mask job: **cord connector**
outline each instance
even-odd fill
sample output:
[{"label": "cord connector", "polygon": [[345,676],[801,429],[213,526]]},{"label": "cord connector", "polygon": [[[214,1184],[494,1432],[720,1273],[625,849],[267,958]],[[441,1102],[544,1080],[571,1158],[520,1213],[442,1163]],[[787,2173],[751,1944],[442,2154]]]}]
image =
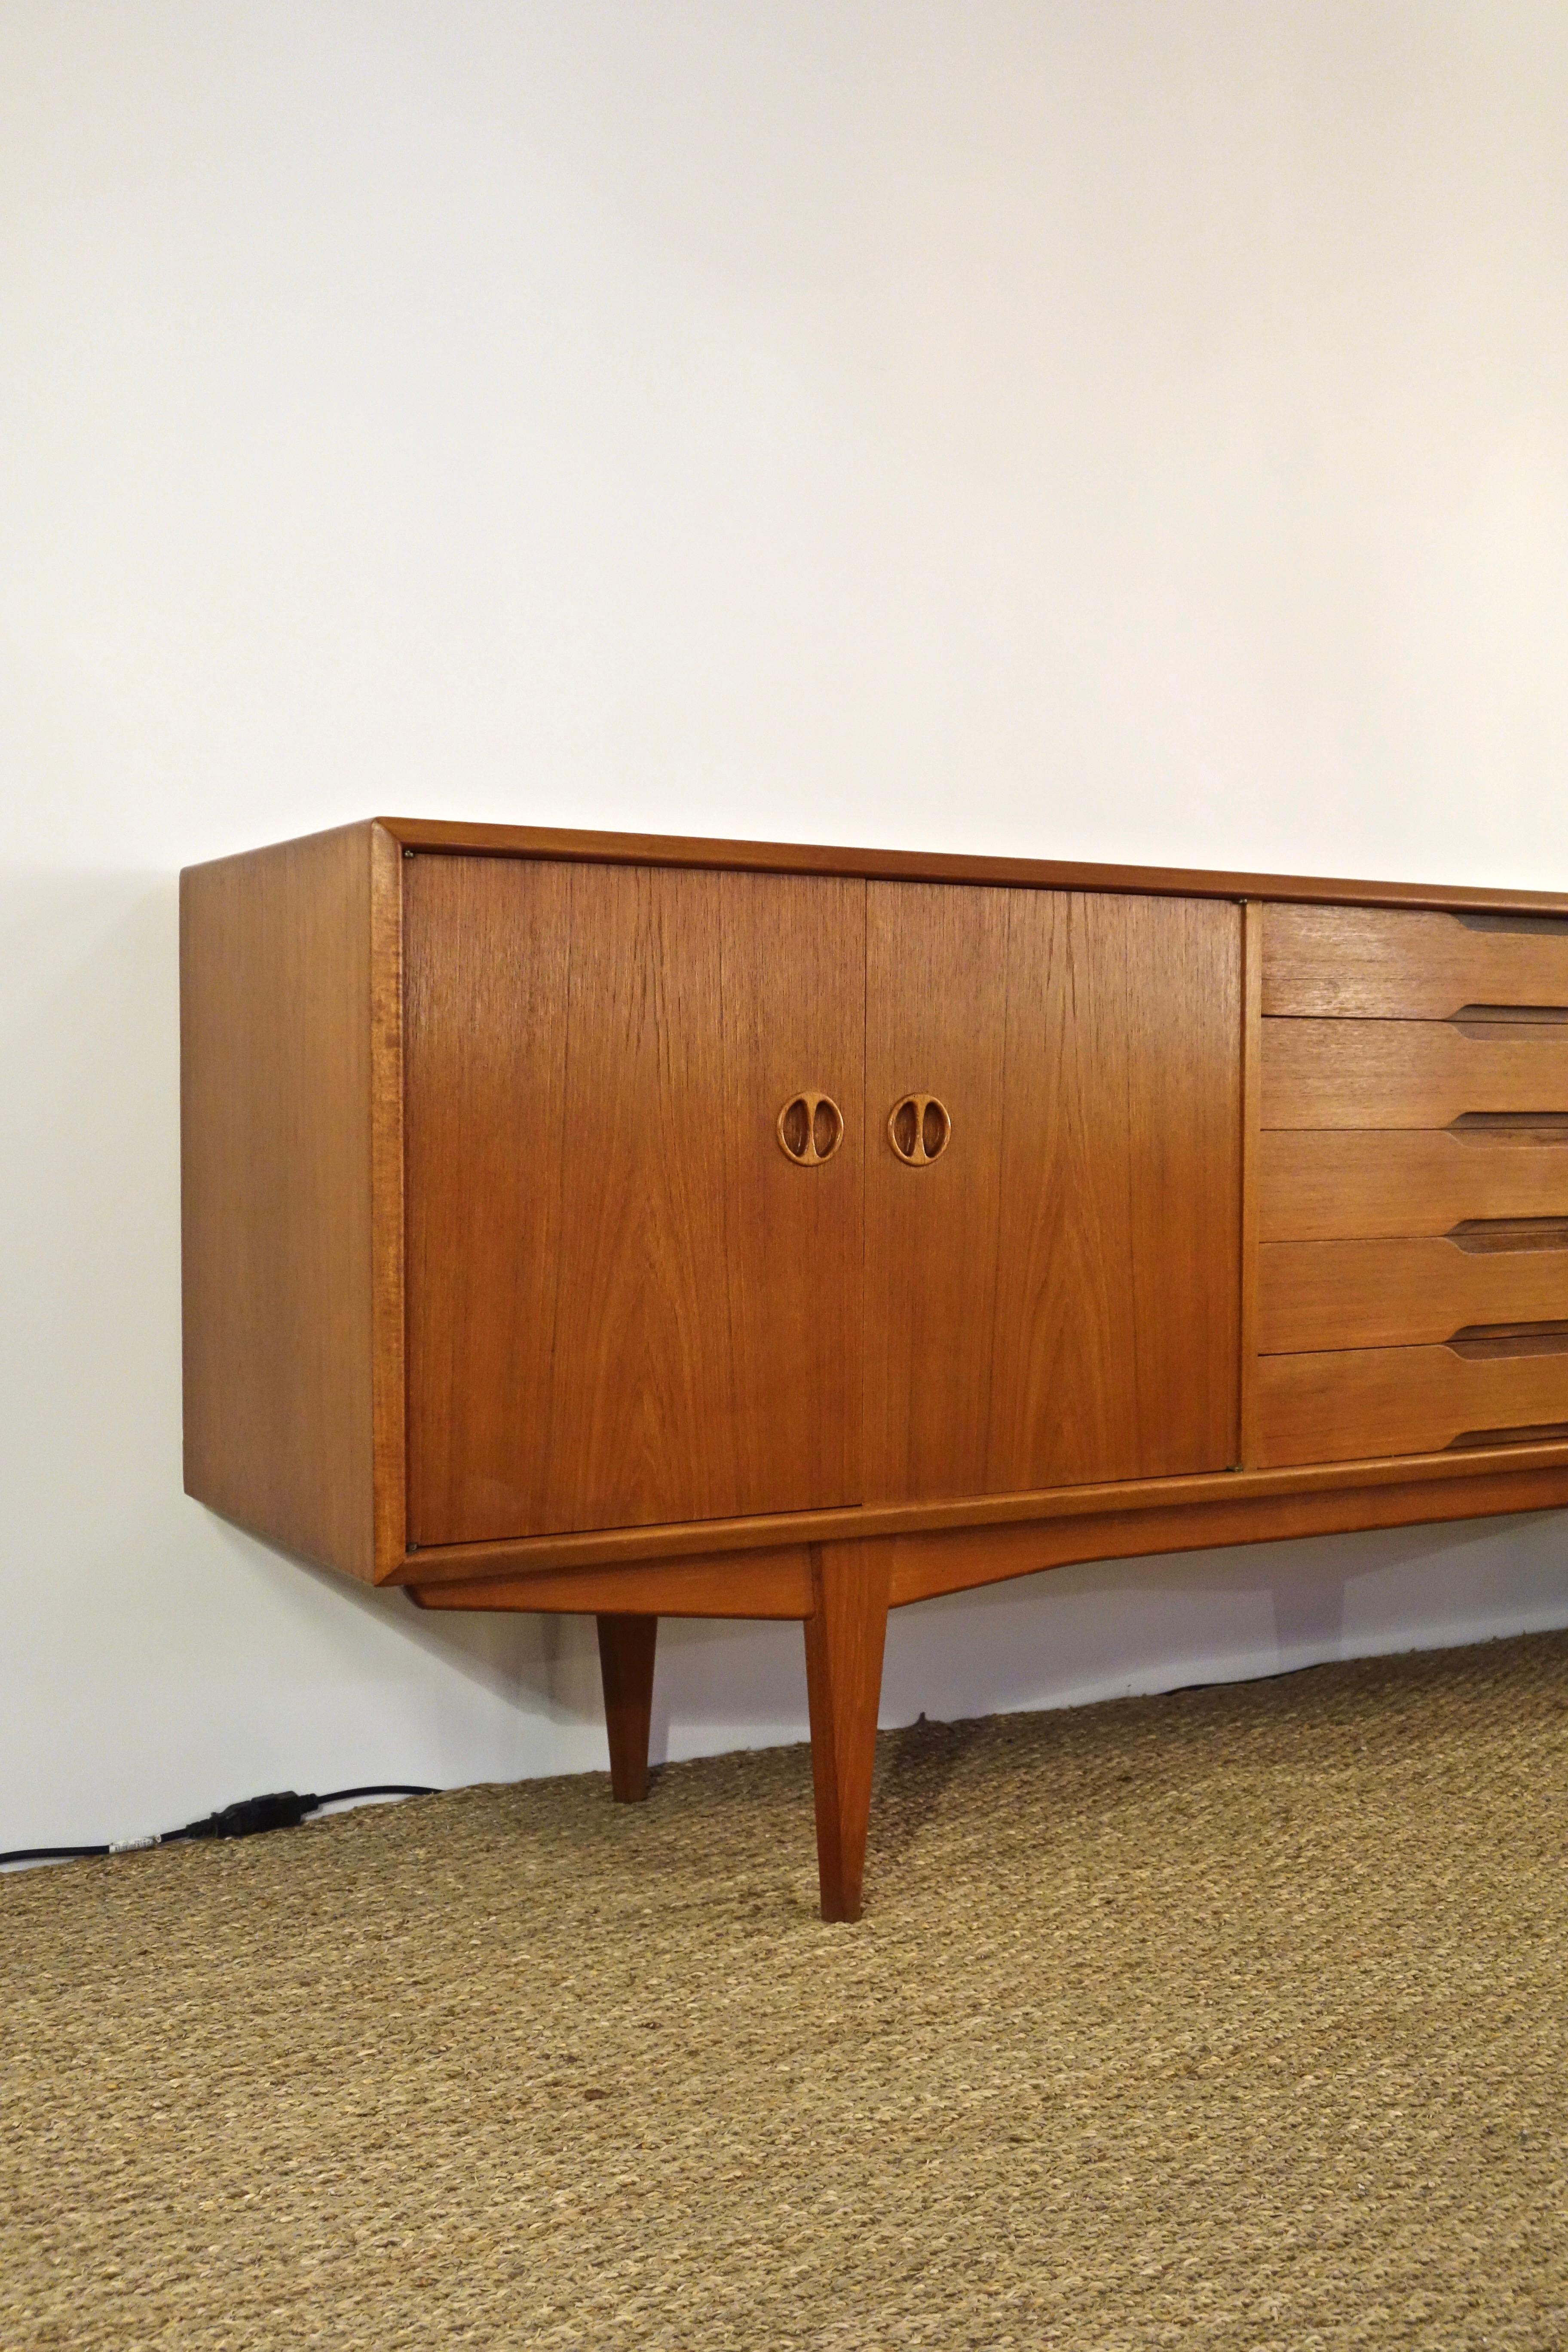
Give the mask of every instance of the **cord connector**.
[{"label": "cord connector", "polygon": [[371,1784],[317,1794],[282,1791],[238,1801],[173,1832],[104,1844],[16,1850],[0,1853],[0,1867],[35,1862],[98,1857],[143,1850],[177,1842],[238,1837],[299,1825],[306,1815],[327,1805],[374,1797],[430,1796],[440,1792],[422,1784]]},{"label": "cord connector", "polygon": [[317,1794],[286,1790],[237,1801],[164,1837],[162,1842],[241,1837],[297,1825],[322,1801]]}]

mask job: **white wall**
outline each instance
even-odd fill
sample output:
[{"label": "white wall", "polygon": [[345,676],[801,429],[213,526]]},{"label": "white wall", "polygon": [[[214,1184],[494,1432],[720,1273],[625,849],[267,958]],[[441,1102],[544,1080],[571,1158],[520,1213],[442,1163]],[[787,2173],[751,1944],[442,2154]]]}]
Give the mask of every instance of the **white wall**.
[{"label": "white wall", "polygon": [[[603,1760],[588,1628],[431,1618],[282,1562],[182,1497],[178,1457],[174,870],[183,863],[377,811],[1567,887],[1568,615],[1568,16],[1555,0],[10,0],[0,16],[0,751],[5,877],[0,1844],[131,1834],[267,1786],[519,1775]],[[983,1711],[1568,1620],[1563,1518],[1063,1571],[895,1620],[886,1719]],[[669,1628],[659,1706],[669,1753],[801,1735],[805,1705],[795,1629]]]}]

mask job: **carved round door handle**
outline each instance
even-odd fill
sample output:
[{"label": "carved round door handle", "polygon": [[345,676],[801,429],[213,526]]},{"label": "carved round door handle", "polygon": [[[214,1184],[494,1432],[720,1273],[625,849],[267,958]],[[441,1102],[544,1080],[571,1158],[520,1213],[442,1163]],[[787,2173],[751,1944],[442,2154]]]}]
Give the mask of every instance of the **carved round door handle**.
[{"label": "carved round door handle", "polygon": [[928,1165],[937,1160],[946,1149],[952,1131],[952,1119],[944,1104],[935,1096],[911,1092],[894,1104],[888,1119],[888,1133],[894,1151],[906,1164],[917,1167]]},{"label": "carved round door handle", "polygon": [[829,1095],[806,1090],[787,1100],[778,1115],[776,1132],[780,1147],[790,1160],[799,1166],[823,1165],[836,1154],[844,1138],[844,1115]]}]

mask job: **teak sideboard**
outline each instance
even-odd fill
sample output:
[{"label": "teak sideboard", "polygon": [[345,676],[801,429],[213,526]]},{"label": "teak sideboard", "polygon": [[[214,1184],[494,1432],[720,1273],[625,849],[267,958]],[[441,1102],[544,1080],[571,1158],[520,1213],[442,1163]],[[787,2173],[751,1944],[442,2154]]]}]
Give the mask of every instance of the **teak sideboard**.
[{"label": "teak sideboard", "polygon": [[1568,1505],[1568,898],[379,820],[192,868],[182,886],[185,1475],[190,1494],[280,1548],[444,1609],[593,1612],[597,1621],[616,1796],[644,1795],[657,1619],[668,1614],[804,1622],[824,1917],[858,1916],[887,1610],[1056,1564]]}]

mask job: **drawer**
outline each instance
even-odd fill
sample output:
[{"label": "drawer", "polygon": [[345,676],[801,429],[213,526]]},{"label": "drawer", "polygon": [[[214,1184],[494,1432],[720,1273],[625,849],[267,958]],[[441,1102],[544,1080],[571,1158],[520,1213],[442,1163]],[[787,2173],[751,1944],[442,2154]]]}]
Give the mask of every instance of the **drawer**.
[{"label": "drawer", "polygon": [[[1447,1234],[1462,1225],[1533,1223],[1537,1241],[1551,1241],[1553,1220],[1568,1230],[1568,1126],[1559,1131],[1486,1128],[1426,1131],[1272,1131],[1260,1136],[1258,1160],[1259,1235],[1264,1243]],[[1473,1238],[1505,1243],[1510,1236],[1503,1230]]]},{"label": "drawer", "polygon": [[1257,1362],[1258,1465],[1265,1468],[1381,1458],[1447,1450],[1459,1445],[1560,1437],[1568,1443],[1568,1338],[1536,1342],[1537,1352],[1488,1353],[1491,1341],[1468,1342],[1463,1354],[1453,1346],[1392,1348],[1263,1357]]},{"label": "drawer", "polygon": [[1450,1341],[1472,1328],[1568,1321],[1568,1228],[1564,1224],[1558,1246],[1500,1250],[1442,1237],[1269,1244],[1259,1249],[1258,1349],[1263,1353],[1405,1347]]},{"label": "drawer", "polygon": [[1379,910],[1344,908],[1268,906],[1263,917],[1263,1010],[1266,1014],[1446,1020],[1469,1007],[1559,1008],[1568,1020],[1568,917]]},{"label": "drawer", "polygon": [[1465,1117],[1568,1118],[1568,1024],[1478,1023],[1460,1027],[1449,1023],[1382,1020],[1271,1018],[1263,1023],[1261,1120],[1264,1129],[1354,1129],[1441,1128]]}]

